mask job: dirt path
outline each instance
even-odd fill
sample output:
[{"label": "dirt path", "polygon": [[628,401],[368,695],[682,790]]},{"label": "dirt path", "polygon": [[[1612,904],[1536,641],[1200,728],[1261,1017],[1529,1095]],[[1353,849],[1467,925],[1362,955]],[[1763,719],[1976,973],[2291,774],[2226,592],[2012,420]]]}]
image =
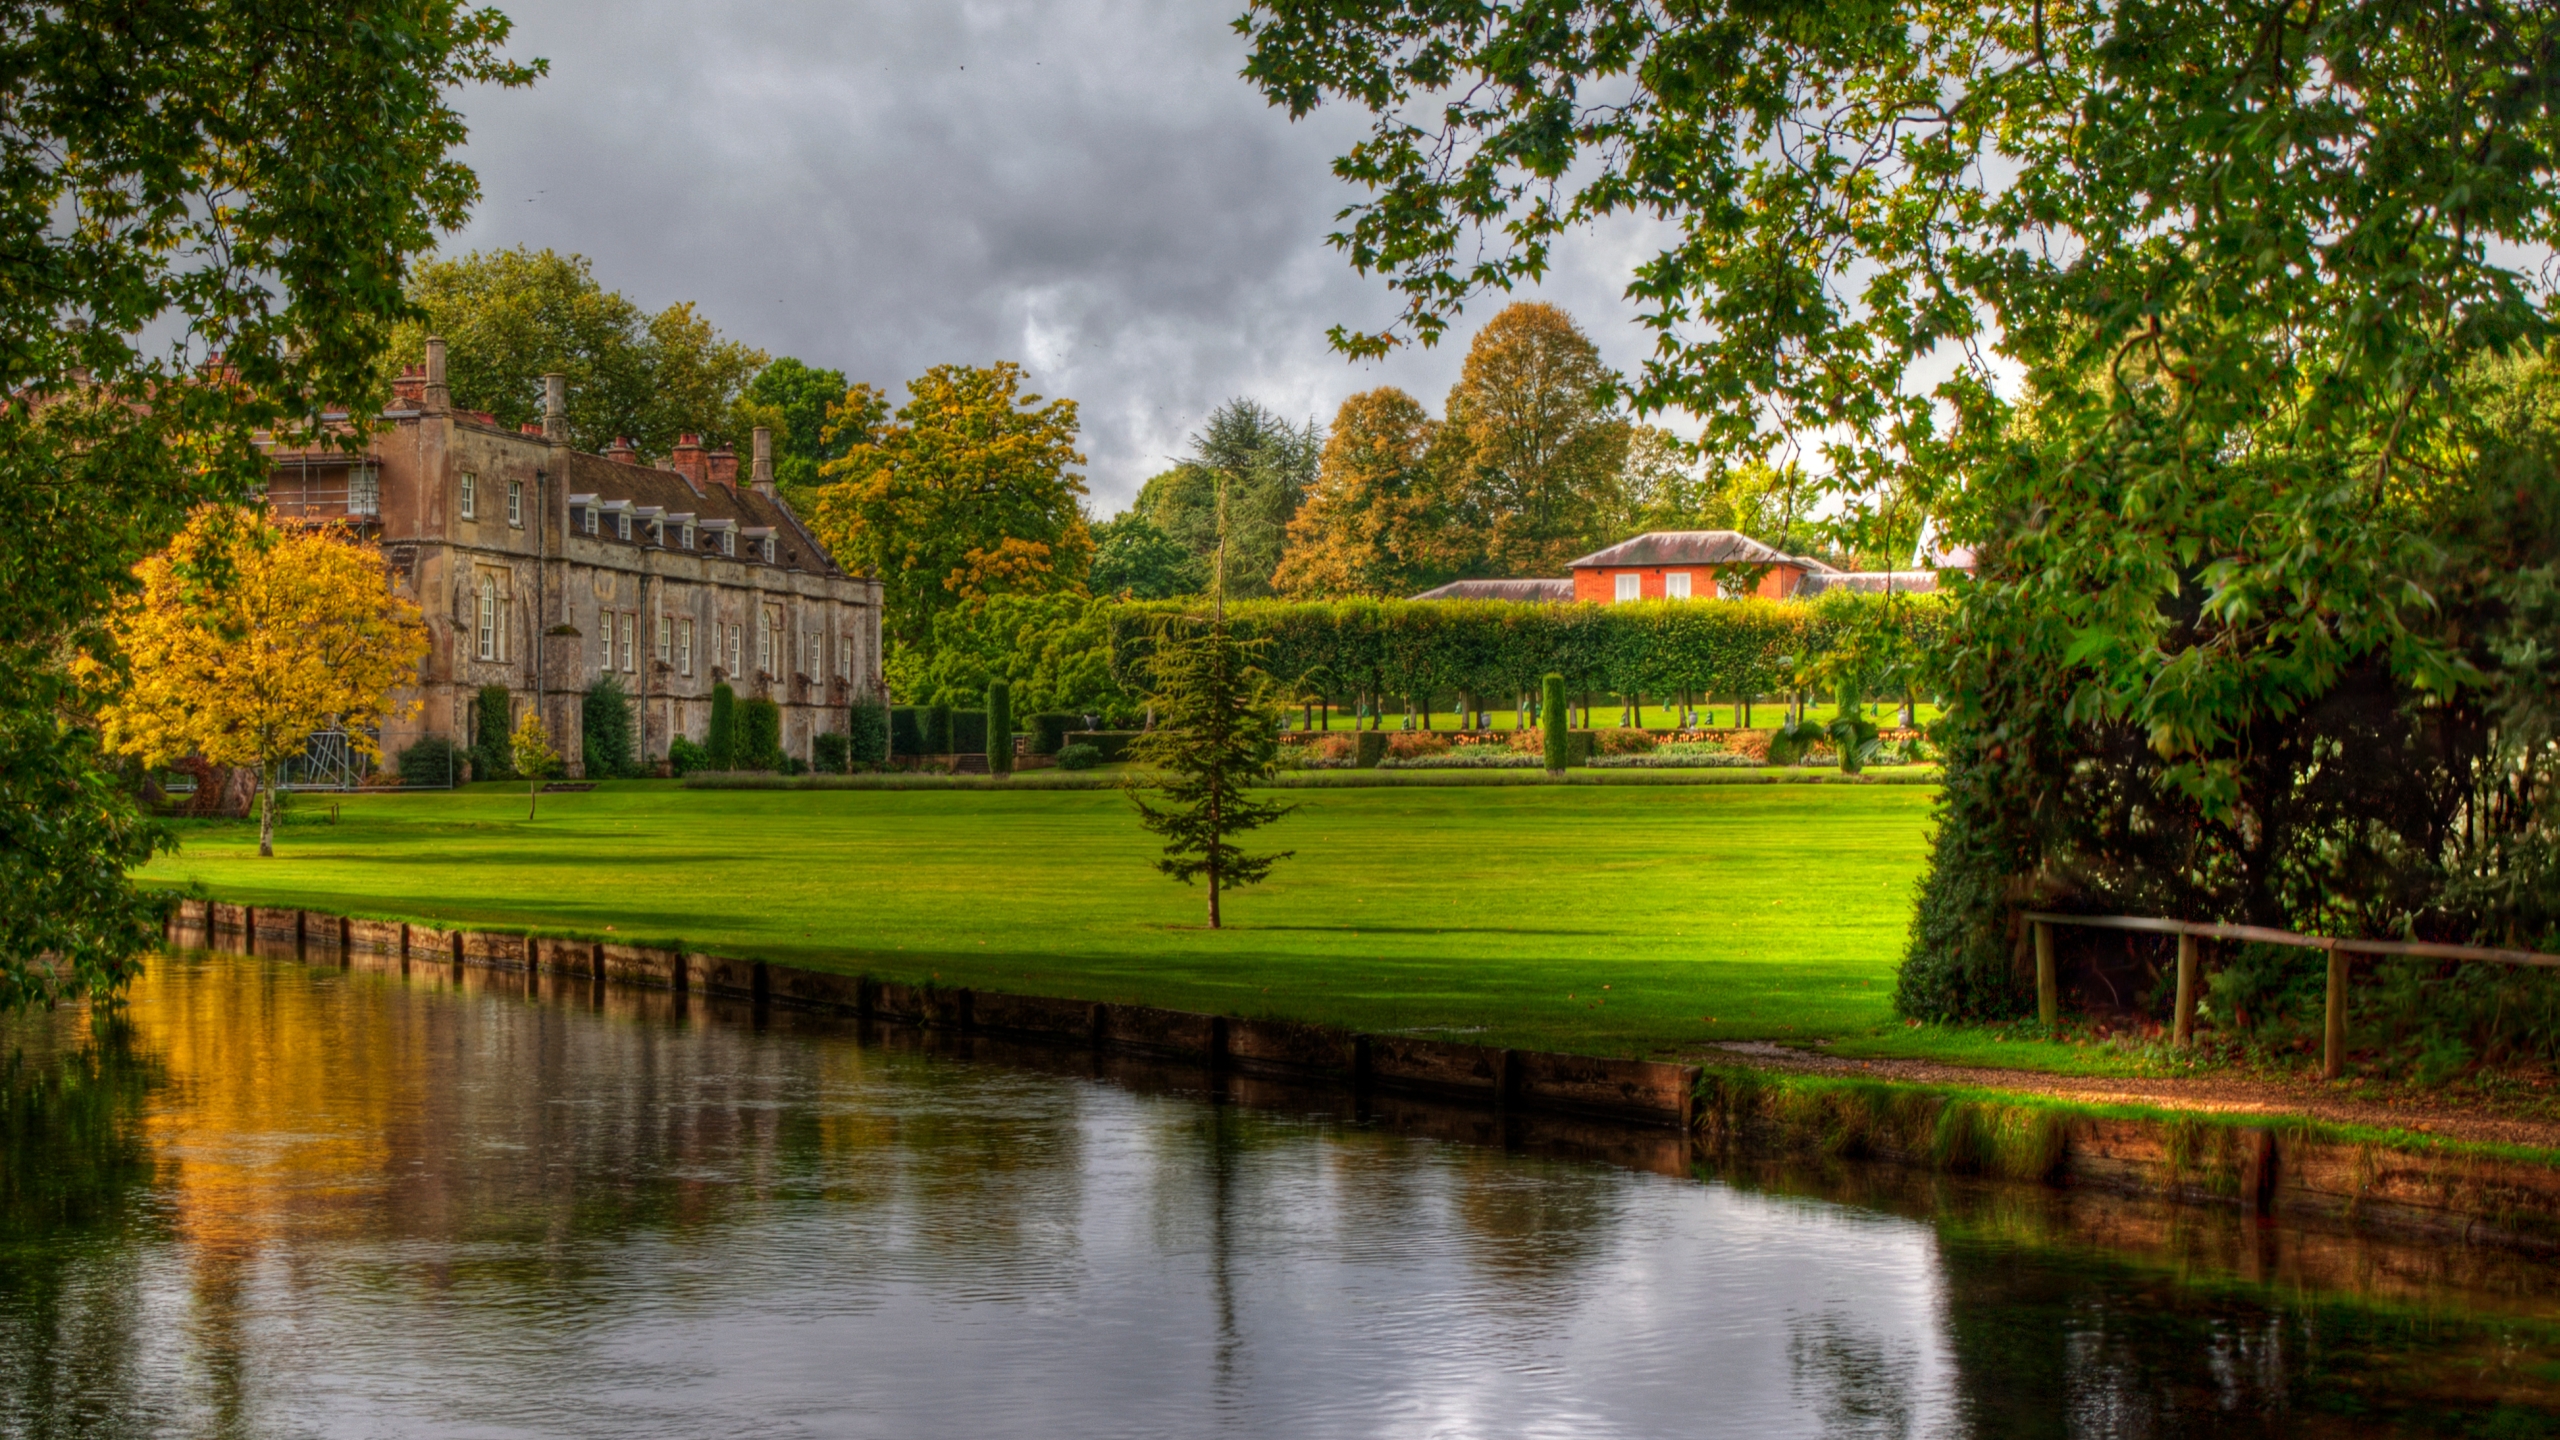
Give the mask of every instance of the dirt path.
[{"label": "dirt path", "polygon": [[1768,1042],[1735,1042],[1707,1046],[1691,1057],[1709,1063],[1741,1061],[1766,1069],[2001,1090],[2099,1103],[2128,1103],[2227,1113],[2305,1116],[2335,1123],[2399,1129],[2455,1139],[2560,1148],[2560,1121],[2522,1117],[2435,1101],[2360,1098],[2344,1094],[2320,1082],[2217,1075],[2182,1078],[2087,1077],[1899,1059],[1850,1059]]}]

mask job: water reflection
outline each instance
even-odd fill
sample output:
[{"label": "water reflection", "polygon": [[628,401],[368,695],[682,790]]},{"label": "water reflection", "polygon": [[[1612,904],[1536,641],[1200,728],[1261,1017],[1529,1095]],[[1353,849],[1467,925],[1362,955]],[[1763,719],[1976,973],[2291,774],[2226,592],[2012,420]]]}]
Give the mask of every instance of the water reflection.
[{"label": "water reflection", "polygon": [[[2512,1262],[2442,1259],[2122,1201],[1913,1180],[1890,1172],[1734,1167],[1697,1180],[1429,1138],[1500,1123],[1399,1102],[1384,1123],[1338,1096],[1237,1082],[1270,1109],[1215,1102],[1188,1072],[951,1039],[581,988],[535,997],[524,979],[374,974],[197,956],[155,961],[114,1027],[60,1015],[17,1022],[0,1073],[0,1432],[12,1435],[1837,1435],[2560,1434],[2548,1284]],[[1599,1139],[1632,1155],[1658,1142]]]}]

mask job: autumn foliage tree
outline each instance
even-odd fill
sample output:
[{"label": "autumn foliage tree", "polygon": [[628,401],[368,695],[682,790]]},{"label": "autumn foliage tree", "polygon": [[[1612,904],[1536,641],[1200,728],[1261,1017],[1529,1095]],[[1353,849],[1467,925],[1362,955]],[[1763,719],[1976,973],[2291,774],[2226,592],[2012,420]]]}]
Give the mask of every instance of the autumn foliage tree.
[{"label": "autumn foliage tree", "polygon": [[999,594],[1033,594],[1071,588],[1084,580],[1093,544],[1079,504],[1084,495],[1075,401],[1022,393],[1022,368],[1008,361],[989,367],[939,365],[909,384],[907,401],[886,422],[875,422],[879,394],[870,386],[855,385],[837,407],[837,428],[858,423],[862,436],[844,455],[821,466],[827,484],[817,493],[813,526],[839,562],[899,578],[888,590],[883,630],[900,647],[928,645],[935,616],[959,604]]},{"label": "autumn foliage tree", "polygon": [[120,691],[100,712],[101,734],[109,751],[162,765],[196,754],[215,764],[254,768],[260,783],[260,854],[272,857],[276,790],[282,763],[302,753],[315,731],[342,728],[355,750],[377,755],[370,729],[393,711],[392,692],[415,681],[429,641],[417,606],[395,594],[379,552],[324,529],[277,529],[256,512],[211,506],[198,514],[167,551],[136,567],[142,589],[111,622],[114,645],[125,672]]},{"label": "autumn foliage tree", "polygon": [[1402,595],[1453,577],[1474,551],[1450,530],[1454,499],[1428,464],[1438,427],[1419,401],[1393,386],[1352,395],[1340,408],[1324,448],[1315,484],[1288,529],[1288,548],[1273,580],[1278,593],[1298,598]]},{"label": "autumn foliage tree", "polygon": [[1621,537],[1609,533],[1611,522],[1624,509],[1617,487],[1630,429],[1609,404],[1604,391],[1614,378],[1594,346],[1565,311],[1548,303],[1517,302],[1502,309],[1474,338],[1459,381],[1448,396],[1440,442],[1446,448],[1458,504],[1453,523],[1479,538],[1488,575],[1559,576],[1566,562]]}]

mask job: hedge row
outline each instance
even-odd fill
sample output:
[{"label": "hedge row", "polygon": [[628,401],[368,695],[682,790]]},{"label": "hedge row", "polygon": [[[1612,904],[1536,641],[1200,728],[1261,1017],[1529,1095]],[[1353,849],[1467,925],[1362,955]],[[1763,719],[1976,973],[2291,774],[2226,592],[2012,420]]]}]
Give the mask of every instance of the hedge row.
[{"label": "hedge row", "polygon": [[[1767,695],[1836,683],[1842,674],[1855,674],[1873,694],[1925,687],[1919,663],[1941,627],[1945,601],[1939,596],[1832,592],[1809,601],[1732,600],[1647,602],[1618,605],[1353,600],[1309,603],[1249,602],[1228,607],[1230,629],[1260,646],[1258,664],[1286,683],[1325,697],[1461,694],[1492,697],[1533,695],[1548,672],[1564,675],[1569,691],[1615,694]],[[1193,623],[1179,603],[1121,605],[1111,621],[1114,677],[1135,695],[1146,690],[1145,667],[1160,627]]]}]

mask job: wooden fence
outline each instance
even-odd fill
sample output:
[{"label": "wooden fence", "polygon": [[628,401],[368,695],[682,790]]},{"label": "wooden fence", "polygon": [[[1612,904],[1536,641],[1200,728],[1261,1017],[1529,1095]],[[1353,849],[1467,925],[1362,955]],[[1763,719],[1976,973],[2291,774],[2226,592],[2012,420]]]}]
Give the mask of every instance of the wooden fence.
[{"label": "wooden fence", "polygon": [[2342,1072],[2347,1040],[2346,995],[2349,953],[2560,968],[2560,955],[2531,951],[2433,942],[2376,940],[2311,936],[2285,930],[2244,924],[2187,922],[2147,917],[2085,915],[2032,911],[2024,913],[2033,926],[2040,1022],[2050,1030],[2059,1020],[2059,984],[2052,935],[2054,925],[2178,936],[2178,962],[2173,1044],[2191,1045],[2200,967],[2198,940],[2226,940],[2322,950],[2328,954],[2323,1077],[2335,1080]]}]

